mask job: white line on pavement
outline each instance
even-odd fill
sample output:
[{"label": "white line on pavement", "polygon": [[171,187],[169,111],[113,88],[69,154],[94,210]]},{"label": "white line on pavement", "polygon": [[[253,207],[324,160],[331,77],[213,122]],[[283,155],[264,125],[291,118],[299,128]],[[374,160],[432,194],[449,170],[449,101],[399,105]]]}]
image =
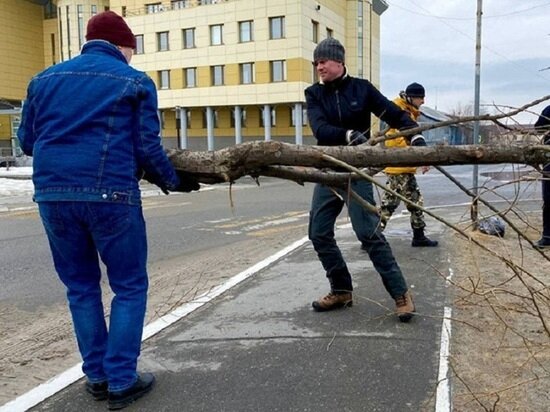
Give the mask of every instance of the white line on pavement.
[{"label": "white line on pavement", "polygon": [[[271,256],[234,276],[222,284],[212,289],[208,292],[196,298],[196,299],[177,308],[169,314],[165,315],[144,327],[142,342],[146,340],[215,298],[236,285],[277,261],[309,241],[307,236],[288,246]],[[0,412],[24,412],[57,393],[83,377],[85,377],[81,369],[82,363],[79,363],[62,373],[0,407]]]},{"label": "white line on pavement", "polygon": [[435,412],[451,412],[450,379],[448,375],[448,362],[450,351],[451,327],[451,323],[452,309],[449,307],[444,307],[444,315],[441,332],[441,336],[439,362],[439,369],[437,385]]}]

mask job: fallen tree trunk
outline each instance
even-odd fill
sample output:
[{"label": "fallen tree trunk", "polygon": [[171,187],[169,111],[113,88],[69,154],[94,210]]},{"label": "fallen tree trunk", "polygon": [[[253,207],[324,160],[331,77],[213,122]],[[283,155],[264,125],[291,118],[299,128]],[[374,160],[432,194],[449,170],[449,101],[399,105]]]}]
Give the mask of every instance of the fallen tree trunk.
[{"label": "fallen tree trunk", "polygon": [[[493,146],[475,145],[412,147],[387,149],[367,144],[359,146],[314,146],[296,145],[273,141],[256,141],[241,144],[210,152],[203,151],[197,152],[173,149],[167,151],[170,160],[176,169],[193,173],[201,183],[213,183],[232,182],[245,175],[258,176],[264,175],[299,181],[302,176],[302,182],[308,181],[328,183],[323,180],[329,178],[341,181],[349,178],[349,174],[333,175],[317,169],[334,169],[334,164],[323,158],[323,153],[358,168],[382,168],[388,166],[409,166],[512,163],[531,165],[535,167],[550,162],[550,147],[541,145],[507,146]],[[294,168],[280,168],[288,166]],[[311,170],[304,168],[316,168]]]}]

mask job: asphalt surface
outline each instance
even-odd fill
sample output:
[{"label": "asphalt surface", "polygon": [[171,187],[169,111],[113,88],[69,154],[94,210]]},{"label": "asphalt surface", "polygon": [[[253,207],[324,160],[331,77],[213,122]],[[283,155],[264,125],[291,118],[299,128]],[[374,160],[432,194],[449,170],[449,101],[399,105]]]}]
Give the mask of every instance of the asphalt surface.
[{"label": "asphalt surface", "polygon": [[[126,410],[133,411],[370,411],[424,410],[434,399],[438,374],[441,326],[446,296],[444,281],[439,274],[448,272],[447,243],[442,225],[433,223],[430,235],[442,242],[441,247],[430,249],[410,248],[407,217],[390,222],[387,234],[395,254],[412,289],[419,314],[409,324],[400,323],[393,314],[394,303],[384,289],[377,273],[349,227],[339,228],[337,238],[354,276],[354,304],[352,308],[318,314],[311,309],[311,301],[328,292],[328,284],[311,244],[307,241],[290,253],[234,286],[145,341],[139,364],[139,370],[153,372],[157,379],[156,389]],[[29,409],[35,411],[106,411],[105,402],[95,402],[83,389],[83,378]]]},{"label": "asphalt surface", "polygon": [[[429,236],[441,242],[438,248],[411,248],[410,243],[411,233],[408,216],[400,215],[390,221],[385,233],[412,291],[418,314],[408,323],[400,323],[393,314],[394,303],[385,290],[366,253],[362,251],[349,224],[339,227],[335,235],[354,277],[354,307],[323,313],[315,313],[310,302],[328,292],[328,283],[310,242],[304,238],[277,257],[232,279],[211,294],[181,308],[146,328],[138,370],[153,372],[158,380],[153,391],[125,410],[132,411],[392,411],[450,410],[436,406],[442,393],[437,391],[440,366],[441,334],[445,307],[449,300],[444,279],[453,272],[449,251],[453,244],[453,235],[442,223],[428,218]],[[67,372],[0,408],[0,412],[21,410],[42,411],[103,411],[107,409],[106,402],[96,402],[85,392],[79,366]],[[434,210],[454,223],[468,216],[465,206]],[[442,396],[450,396],[446,380]]]}]

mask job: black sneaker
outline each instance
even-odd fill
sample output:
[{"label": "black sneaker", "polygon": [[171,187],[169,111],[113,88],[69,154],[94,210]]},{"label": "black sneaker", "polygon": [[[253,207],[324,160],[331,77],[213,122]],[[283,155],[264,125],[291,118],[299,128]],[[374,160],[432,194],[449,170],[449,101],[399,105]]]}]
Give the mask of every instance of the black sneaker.
[{"label": "black sneaker", "polygon": [[541,249],[550,248],[550,238],[545,236],[540,239],[535,243],[535,247],[538,249]]},{"label": "black sneaker", "polygon": [[91,394],[96,401],[102,401],[107,399],[108,395],[108,383],[106,381],[97,383],[86,382],[85,387],[86,391]]},{"label": "black sneaker", "polygon": [[424,238],[413,238],[412,241],[411,246],[414,247],[437,247],[438,245],[438,241],[432,240],[426,237],[422,237]]},{"label": "black sneaker", "polygon": [[139,376],[135,384],[131,387],[125,390],[118,392],[108,392],[108,406],[109,410],[117,410],[125,408],[151,390],[155,381],[153,374],[149,373],[144,373]]}]

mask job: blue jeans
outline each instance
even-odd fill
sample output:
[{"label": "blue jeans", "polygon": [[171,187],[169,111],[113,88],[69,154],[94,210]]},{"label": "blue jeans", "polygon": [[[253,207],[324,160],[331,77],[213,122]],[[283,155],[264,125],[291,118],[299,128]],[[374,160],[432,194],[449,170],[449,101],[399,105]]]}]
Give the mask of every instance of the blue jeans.
[{"label": "blue jeans", "polygon": [[[141,207],[114,203],[58,201],[54,202],[39,202],[39,211],[49,242],[55,267],[59,277],[66,287],[69,306],[72,317],[78,345],[83,361],[83,371],[91,383],[108,381],[110,391],[120,391],[131,387],[137,380],[137,359],[140,353],[141,341],[147,299],[148,279],[146,268],[147,252],[146,229]],[[109,331],[106,324],[102,301],[100,281],[101,277],[99,257],[105,265],[110,286],[115,295],[111,303]]]},{"label": "blue jeans", "polygon": [[[347,205],[352,227],[357,237],[368,254],[375,268],[381,276],[385,288],[393,298],[403,295],[407,290],[406,282],[388,243],[379,228],[380,217],[364,209],[359,203],[348,198],[348,192],[338,189],[339,198],[328,186],[317,184],[314,189],[309,224],[309,237],[325,270],[333,292],[352,291],[352,281],[349,271],[334,237],[334,229],[336,220],[344,205]],[[360,196],[368,202],[375,205],[371,182],[359,181],[351,183],[351,188]]]}]

